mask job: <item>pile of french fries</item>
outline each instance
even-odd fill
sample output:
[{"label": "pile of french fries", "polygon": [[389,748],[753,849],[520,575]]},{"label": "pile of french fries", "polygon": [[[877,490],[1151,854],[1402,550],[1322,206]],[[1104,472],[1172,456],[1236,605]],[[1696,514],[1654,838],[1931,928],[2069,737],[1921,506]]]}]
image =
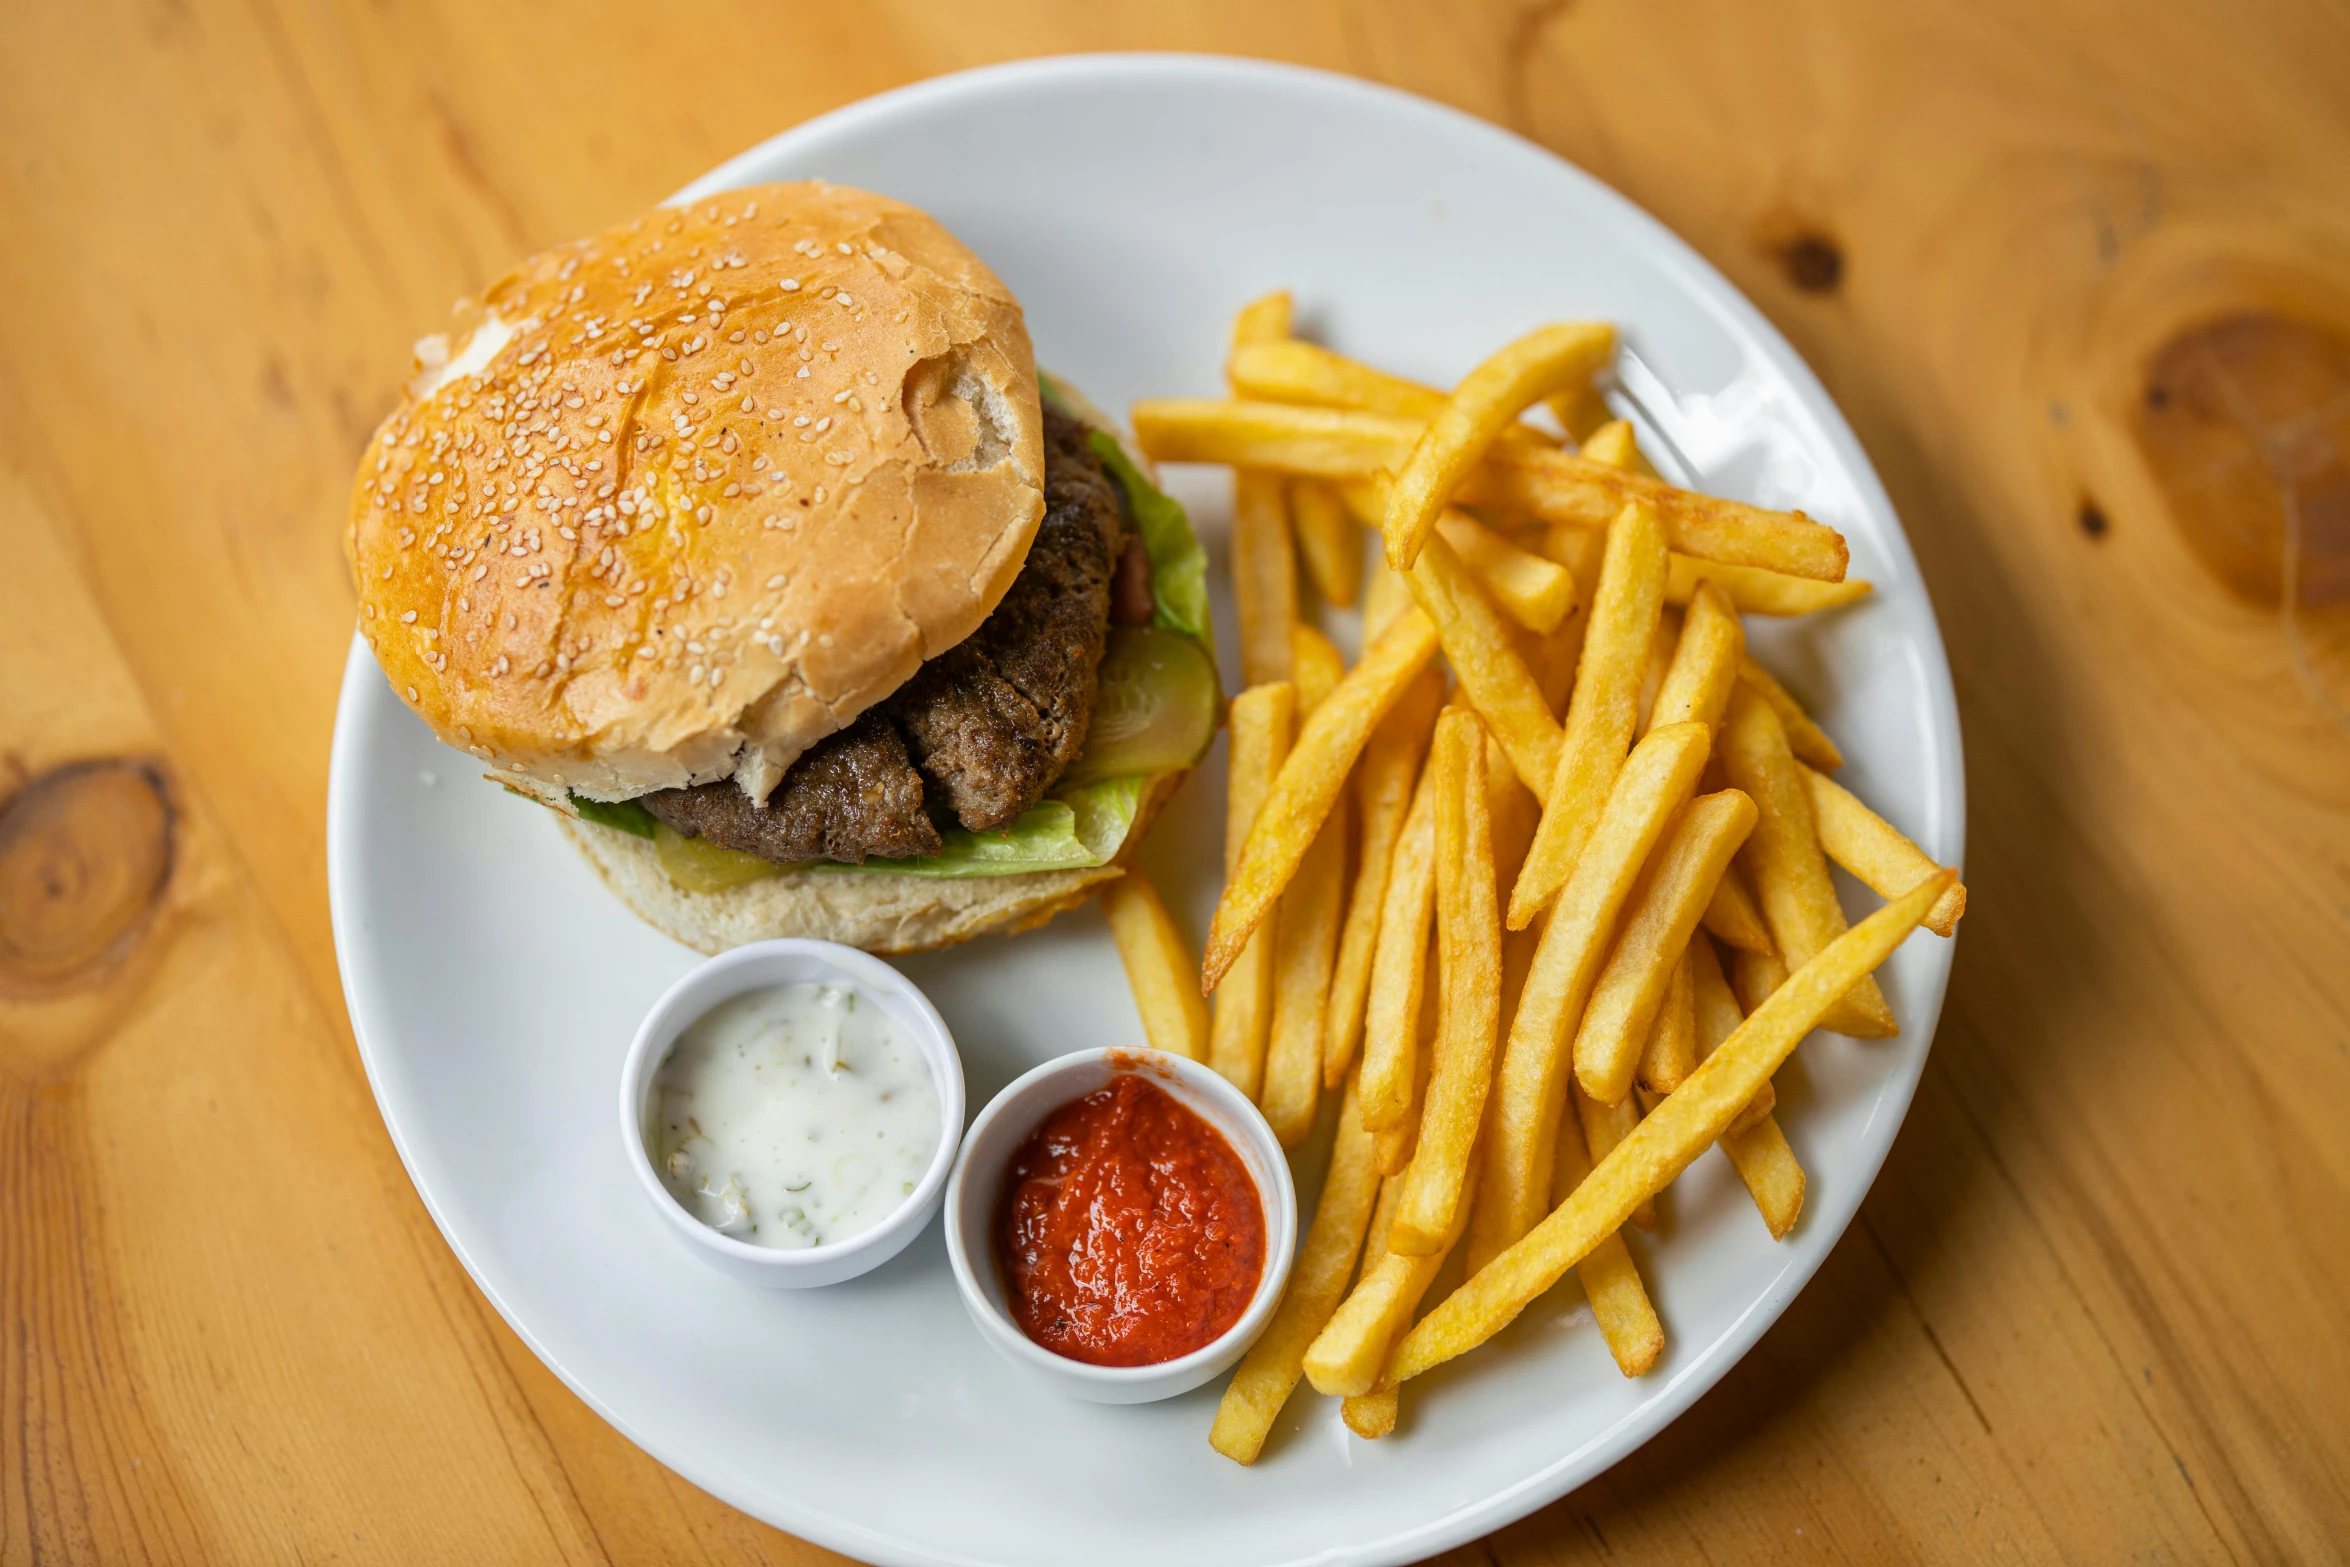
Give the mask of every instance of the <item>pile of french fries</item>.
[{"label": "pile of french fries", "polygon": [[[1724,1148],[1774,1239],[1797,1223],[1806,1176],[1774,1116],[1773,1073],[1816,1025],[1867,1038],[1897,1031],[1872,972],[1919,924],[1948,937],[1965,907],[1960,881],[1831,778],[1843,758],[1796,699],[1747,654],[1742,616],[1814,614],[1861,598],[1841,536],[1806,517],[1698,495],[1660,480],[1596,391],[1616,344],[1606,324],[1550,325],[1506,346],[1445,394],[1295,339],[1285,292],[1241,311],[1228,364],[1231,399],[1146,401],[1132,411],[1138,441],[1154,459],[1226,463],[1236,469],[1233,558],[1245,690],[1232,700],[1225,881],[1195,988],[1183,938],[1147,881],[1132,872],[1102,894],[1152,1046],[1206,1061],[1257,1101],[1285,1147],[1306,1141],[1324,1095],[1340,1096],[1328,1174],[1276,1317],[1233,1376],[1210,1435],[1218,1452],[1250,1464],[1302,1376],[1369,1439],[1393,1431],[1403,1382],[1490,1339],[1572,1268],[1622,1374],[1646,1373],[1666,1340],[1622,1226],[1653,1227],[1656,1197],[1709,1146]],[[1351,669],[1300,608],[1307,589],[1332,606],[1362,605],[1364,652]],[[1849,929],[1829,876],[1832,861],[1889,901]],[[1422,1316],[1423,1297],[1456,1251],[1464,1282]]]}]

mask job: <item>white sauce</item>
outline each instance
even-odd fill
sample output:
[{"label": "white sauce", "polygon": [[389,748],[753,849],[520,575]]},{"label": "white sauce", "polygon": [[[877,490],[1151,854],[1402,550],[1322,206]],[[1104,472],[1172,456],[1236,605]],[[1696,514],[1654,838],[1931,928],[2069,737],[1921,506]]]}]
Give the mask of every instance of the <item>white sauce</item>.
[{"label": "white sauce", "polygon": [[655,1074],[648,1108],[647,1143],[657,1171],[676,1201],[714,1230],[754,1245],[797,1250],[850,1238],[885,1220],[910,1196],[937,1150],[942,1130],[936,1083],[918,1043],[880,1007],[851,991],[810,983],[757,989],[724,1001],[685,1030]]}]

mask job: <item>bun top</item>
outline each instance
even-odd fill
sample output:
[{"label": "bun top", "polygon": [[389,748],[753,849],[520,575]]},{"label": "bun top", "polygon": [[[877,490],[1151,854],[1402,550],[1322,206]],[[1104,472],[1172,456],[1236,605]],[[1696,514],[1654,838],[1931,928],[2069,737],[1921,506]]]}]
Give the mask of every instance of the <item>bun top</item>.
[{"label": "bun top", "polygon": [[1042,516],[1042,422],[1032,350],[1018,305],[998,277],[930,217],[906,205],[845,187],[800,182],[742,189],[533,257],[458,311],[453,329],[417,344],[417,374],[369,447],[355,485],[346,547],[361,595],[360,628],[396,691],[441,734],[531,794],[611,799],[730,776],[762,800],[800,752],[897,688],[927,659],[970,636],[1012,584]]}]

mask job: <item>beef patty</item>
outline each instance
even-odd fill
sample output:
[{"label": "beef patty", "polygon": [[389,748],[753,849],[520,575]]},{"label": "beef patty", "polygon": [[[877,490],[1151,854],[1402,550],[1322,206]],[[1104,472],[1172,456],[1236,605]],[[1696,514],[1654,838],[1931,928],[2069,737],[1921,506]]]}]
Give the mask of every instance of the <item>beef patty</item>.
[{"label": "beef patty", "polygon": [[732,780],[645,795],[639,803],[675,830],[775,862],[908,857],[938,852],[940,821],[982,831],[1004,826],[1037,803],[1082,749],[1093,709],[1108,625],[1112,578],[1126,539],[1121,492],[1087,444],[1086,426],[1045,404],[1045,513],[1022,569],[997,607],[970,638],[923,664],[904,687],[845,729],[810,748],[789,770],[764,807],[751,803]]}]

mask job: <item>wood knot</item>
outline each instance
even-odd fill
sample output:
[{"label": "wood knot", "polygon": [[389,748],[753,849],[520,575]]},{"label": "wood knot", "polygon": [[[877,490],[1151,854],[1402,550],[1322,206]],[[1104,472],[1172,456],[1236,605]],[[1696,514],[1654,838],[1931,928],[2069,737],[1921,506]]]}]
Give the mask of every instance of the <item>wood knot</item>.
[{"label": "wood knot", "polygon": [[58,766],[31,778],[0,803],[0,991],[40,997],[94,985],[115,969],[145,935],[171,876],[178,816],[161,763],[142,759],[100,758]]},{"label": "wood knot", "polygon": [[2209,319],[2174,334],[2150,356],[2133,416],[2134,437],[2186,540],[2208,569],[2236,593],[2267,604],[2281,603],[2290,575],[2299,605],[2313,607],[2350,600],[2350,342],[2329,328],[2271,313],[2236,313]]}]

